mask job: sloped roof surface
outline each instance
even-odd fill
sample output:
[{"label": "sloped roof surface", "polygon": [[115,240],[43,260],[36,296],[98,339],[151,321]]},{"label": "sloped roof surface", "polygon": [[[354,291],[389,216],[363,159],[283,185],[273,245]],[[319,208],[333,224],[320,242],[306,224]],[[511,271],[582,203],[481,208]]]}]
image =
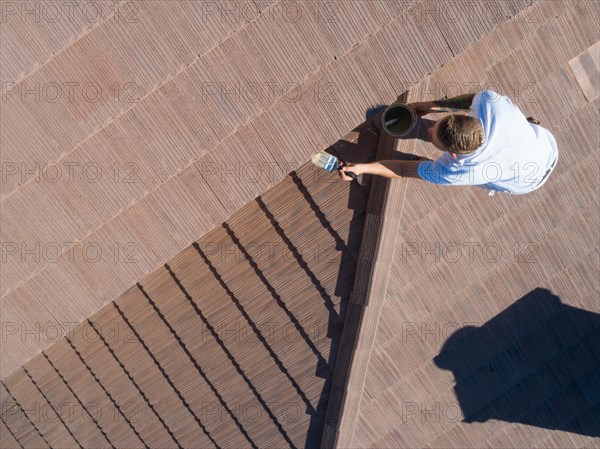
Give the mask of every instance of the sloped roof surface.
[{"label": "sloped roof surface", "polygon": [[[103,447],[174,446],[231,447],[318,446],[361,233],[369,185],[343,184],[302,163],[363,121],[366,108],[391,101],[407,89],[414,99],[432,99],[487,87],[509,95],[522,110],[553,131],[559,144],[560,162],[544,189],[524,197],[488,196],[480,189],[438,187],[414,180],[403,180],[398,233],[380,311],[370,317],[372,351],[362,350],[355,362],[353,408],[343,408],[341,447],[596,446],[600,407],[597,347],[600,304],[598,237],[598,97],[593,101],[594,73],[573,72],[573,59],[597,47],[600,11],[595,0],[515,2],[214,2],[161,2],[122,2],[117,9],[100,8],[94,20],[83,19],[80,11],[54,24],[22,12],[37,8],[33,2],[11,3],[24,9],[6,11],[0,34],[3,100],[0,104],[3,176],[1,185],[3,261],[0,306],[2,330],[1,363],[2,447],[63,446]],[[379,136],[368,122],[330,150],[352,161],[371,159]],[[410,151],[436,158],[428,143],[412,141]],[[82,89],[89,84],[103,94],[92,102]],[[62,98],[49,100],[57,85]],[[58,415],[48,404],[62,405]]]},{"label": "sloped roof surface", "polygon": [[[318,447],[347,300],[350,293],[369,184],[341,184],[336,176],[306,164],[272,189],[235,213],[229,220],[200,239],[73,330],[53,346],[4,379],[2,389],[3,447],[74,447]],[[366,160],[373,157],[377,140],[374,127],[362,126],[362,132],[376,136],[360,143],[345,141],[342,150],[352,151]]]},{"label": "sloped roof surface", "polygon": [[[2,104],[2,161],[8,172],[1,185],[2,216],[1,239],[9,245],[2,263],[1,318],[12,327],[2,350],[1,376],[5,376],[60,338],[75,323],[79,323],[231,215],[237,209],[283,179],[286,174],[363,122],[365,109],[396,97],[410,83],[452,58],[452,53],[438,27],[427,27],[407,11],[411,4],[383,1],[314,3],[306,2],[143,2],[124,2],[109,11],[99,2],[101,16],[77,21],[64,10],[52,27],[47,22],[56,17],[39,2],[18,2],[5,16],[0,38],[5,100]],[[399,53],[388,45],[405,29],[421,35],[425,51]],[[42,330],[49,325],[57,330],[47,337]],[[481,33],[505,18],[481,26]],[[460,41],[463,46],[477,37],[469,35]],[[31,329],[37,336],[22,338]],[[72,11],[80,20],[84,10]]]},{"label": "sloped roof surface", "polygon": [[[555,135],[560,152],[557,168],[543,188],[525,196],[496,195],[490,198],[484,190],[460,187],[442,188],[414,180],[408,180],[387,293],[379,320],[358,409],[343,411],[357,416],[352,436],[345,434],[347,447],[597,447],[600,435],[600,343],[599,234],[599,101],[588,101],[568,61],[589,50],[599,39],[600,12],[598,2],[536,2],[515,19],[501,25],[426,79],[425,98],[439,98],[439,86],[464,86],[473,81],[510,96],[527,116],[534,116]],[[436,156],[422,141],[415,150],[420,155]],[[533,30],[524,22],[525,17],[537,17]]]}]

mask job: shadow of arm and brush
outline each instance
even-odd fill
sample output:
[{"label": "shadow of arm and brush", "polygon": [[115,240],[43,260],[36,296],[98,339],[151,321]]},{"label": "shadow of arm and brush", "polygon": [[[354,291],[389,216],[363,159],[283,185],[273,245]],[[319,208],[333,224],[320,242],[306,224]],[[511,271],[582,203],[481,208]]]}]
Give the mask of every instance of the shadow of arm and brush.
[{"label": "shadow of arm and brush", "polygon": [[[353,181],[348,184],[347,193],[344,199],[340,198],[339,202],[344,202],[344,207],[352,211],[352,215],[347,232],[347,240],[336,238],[336,251],[341,252],[341,257],[336,257],[339,263],[334,294],[341,299],[339,314],[330,313],[327,335],[331,340],[331,347],[327,363],[330,369],[326,372],[317,368],[317,372],[327,373],[327,377],[318,402],[317,412],[311,419],[305,443],[306,448],[320,448],[325,421],[325,416],[330,403],[330,394],[332,390],[333,373],[340,346],[340,340],[354,281],[357,260],[360,243],[362,238],[363,228],[371,179],[368,175],[361,178],[359,182]],[[380,131],[374,124],[368,116],[365,121],[326,150],[343,161],[371,162],[375,160],[379,143]],[[336,177],[326,174],[326,182],[337,183],[343,183]],[[324,227],[330,227],[330,223],[325,223],[321,220]],[[319,207],[313,201],[312,208]],[[332,229],[329,233],[338,233]],[[307,201],[312,201],[308,195]],[[338,184],[338,189],[342,184]]]},{"label": "shadow of arm and brush", "polygon": [[576,308],[562,303],[559,297],[542,288],[536,288],[480,327],[466,326],[452,333],[433,362],[440,368],[452,371],[456,383],[454,389],[466,423],[485,422],[493,419],[596,437],[600,437],[600,314]]},{"label": "shadow of arm and brush", "polygon": [[[379,239],[385,239],[384,235],[396,235],[392,232],[394,220],[389,221],[384,234],[381,226],[388,201],[401,200],[399,185],[390,190],[391,184],[385,179],[374,179],[368,174],[364,174],[360,183],[355,181],[348,183],[347,207],[354,212],[350,223],[347,247],[351,250],[342,258],[338,271],[336,294],[343,298],[342,306],[343,326],[332,341],[331,364],[335,363],[333,379],[328,380],[323,392],[329,391],[329,396],[323,394],[323,398],[327,403],[326,422],[313,428],[322,434],[321,443],[322,447],[335,447],[343,417],[356,412],[356,394],[350,406],[346,400],[351,388],[359,388],[360,376],[353,379],[350,387],[350,372],[361,328],[357,323],[361,322],[370,297],[367,292],[371,290],[375,264],[370,263],[380,257],[389,257],[386,251],[379,252]],[[397,143],[393,137],[381,133],[381,107],[367,112],[367,120],[356,129],[352,143],[347,139],[334,145],[331,149],[333,154],[341,160],[361,164],[380,160],[403,158],[408,162],[422,159],[417,156],[396,151]],[[429,121],[420,121],[412,134],[405,139],[424,138]],[[317,447],[317,441],[313,438],[311,447]],[[348,418],[346,424],[351,426],[352,419]],[[370,192],[368,197],[363,194],[363,190]],[[363,242],[367,242],[364,248],[359,248]],[[359,260],[362,268],[357,272]],[[373,310],[380,310],[375,305]]]},{"label": "shadow of arm and brush", "polygon": [[[347,172],[352,172],[359,175],[368,176],[374,175],[392,179],[412,178],[421,179],[418,173],[418,168],[421,162],[433,160],[427,157],[397,150],[392,153],[388,152],[383,158],[381,155],[376,159],[366,162],[359,160],[352,160],[345,158],[349,162],[343,170]],[[397,141],[397,148],[415,148],[419,142],[425,151],[430,151],[427,147],[431,143],[429,135],[429,130],[437,122],[433,120],[421,118],[416,119],[416,124],[409,133],[401,137],[396,137],[388,136],[382,125],[382,121],[383,111],[379,111],[373,115],[370,119],[372,123],[377,129],[380,135],[386,135],[388,139]],[[412,141],[410,145],[403,144],[404,141]],[[343,179],[348,180],[347,175]]]}]

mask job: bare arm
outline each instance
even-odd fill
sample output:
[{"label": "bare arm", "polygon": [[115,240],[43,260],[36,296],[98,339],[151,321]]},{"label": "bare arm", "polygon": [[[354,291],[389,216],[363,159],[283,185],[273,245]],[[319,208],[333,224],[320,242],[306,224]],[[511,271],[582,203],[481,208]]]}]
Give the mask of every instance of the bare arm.
[{"label": "bare arm", "polygon": [[474,93],[469,93],[446,99],[438,100],[433,101],[432,103],[437,106],[454,109],[463,110],[468,110],[471,105],[475,95]]},{"label": "bare arm", "polygon": [[416,112],[419,118],[432,112],[438,112],[437,108],[443,108],[450,112],[467,114],[464,112],[469,110],[475,95],[474,93],[460,95],[452,98],[431,101],[411,103],[410,105]]},{"label": "bare arm", "polygon": [[358,175],[363,174],[367,174],[376,175],[392,179],[407,178],[420,178],[418,175],[418,166],[421,162],[431,160],[427,158],[421,158],[421,160],[412,161],[394,160],[384,160],[370,163],[350,164],[341,168],[340,174],[344,180],[350,180],[351,178],[343,173],[345,171],[352,171]]}]

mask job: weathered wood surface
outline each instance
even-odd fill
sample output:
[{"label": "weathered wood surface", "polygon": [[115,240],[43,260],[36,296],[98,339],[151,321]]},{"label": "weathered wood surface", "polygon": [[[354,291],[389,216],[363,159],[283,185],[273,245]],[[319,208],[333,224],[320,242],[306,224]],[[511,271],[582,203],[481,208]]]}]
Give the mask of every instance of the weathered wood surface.
[{"label": "weathered wood surface", "polygon": [[[408,85],[453,56],[433,22],[421,39],[427,42],[429,52],[401,52],[386,43],[406,27],[419,31],[425,26],[407,4],[383,1],[365,2],[296,3],[278,2],[122,2],[116,11],[103,10],[102,18],[87,26],[78,5],[79,21],[70,21],[67,14],[51,28],[39,2],[13,2],[12,6],[39,10],[40,22],[34,14],[26,14],[8,12],[2,31],[3,102],[2,107],[2,162],[7,171],[2,183],[2,241],[9,244],[2,269],[0,306],[4,323],[17,324],[18,332],[51,323],[64,334],[72,322],[80,322],[258,195],[282,180],[284,176],[363,121],[365,109],[398,96]],[[1,350],[0,376],[5,376],[56,340],[11,338]],[[17,48],[36,47],[35,52],[17,52]],[[135,263],[124,263],[127,257],[135,254]],[[89,97],[99,89],[100,98]]]},{"label": "weathered wood surface", "polygon": [[[340,182],[339,177],[307,164],[287,175],[282,182],[239,210],[223,223],[75,328],[48,349],[3,380],[1,401],[2,419],[2,447],[182,447],[317,447],[320,441],[338,347],[352,285],[368,195],[369,179],[360,184]],[[374,160],[379,131],[367,121],[335,144],[337,155],[352,154],[354,161]]]},{"label": "weathered wood surface", "polygon": [[[568,63],[598,40],[599,8],[596,2],[537,2],[515,19],[496,28],[431,76],[428,99],[458,93],[456,89],[474,82],[510,96],[523,112],[540,120],[556,136],[560,155],[556,170],[541,190],[525,196],[497,195],[489,198],[484,190],[459,187],[444,188],[412,180],[408,183],[387,293],[377,332],[350,447],[597,447],[600,435],[600,411],[597,394],[600,388],[598,350],[600,319],[599,259],[599,162],[599,100],[588,103]],[[419,144],[416,150],[419,155],[435,156],[435,149]],[[519,19],[537,17],[534,24]]]}]

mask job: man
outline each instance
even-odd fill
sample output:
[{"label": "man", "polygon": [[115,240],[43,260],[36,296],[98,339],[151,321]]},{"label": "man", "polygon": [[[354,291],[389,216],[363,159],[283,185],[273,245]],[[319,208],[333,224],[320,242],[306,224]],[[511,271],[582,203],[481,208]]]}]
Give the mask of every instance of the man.
[{"label": "man", "polygon": [[537,124],[535,120],[525,117],[509,98],[488,90],[473,94],[468,94],[449,99],[411,104],[420,118],[433,111],[436,106],[448,108],[460,113],[447,116],[435,122],[428,131],[429,140],[444,154],[435,161],[424,158],[418,161],[387,160],[363,164],[349,164],[340,170],[341,179],[351,180],[343,171],[351,171],[357,174],[371,174],[392,178],[409,177],[422,179],[439,185],[471,185],[485,188],[492,196],[496,191],[514,194],[524,194],[538,189],[545,183],[556,164],[558,153],[556,141],[550,132]]}]

